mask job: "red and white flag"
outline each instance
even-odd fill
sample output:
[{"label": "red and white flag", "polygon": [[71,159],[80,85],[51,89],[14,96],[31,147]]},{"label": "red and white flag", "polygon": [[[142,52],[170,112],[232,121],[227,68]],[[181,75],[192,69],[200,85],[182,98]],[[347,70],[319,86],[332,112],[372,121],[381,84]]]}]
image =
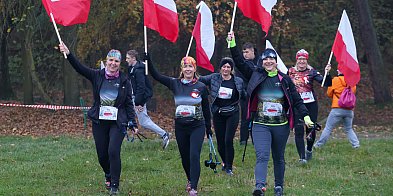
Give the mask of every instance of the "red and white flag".
[{"label": "red and white flag", "polygon": [[345,10],[344,9],[341,19],[335,39],[332,49],[338,63],[338,68],[344,75],[346,83],[350,86],[355,86],[360,80],[360,70],[358,62],[355,42],[351,26],[349,19]]},{"label": "red and white flag", "polygon": [[91,1],[89,0],[42,0],[42,2],[46,10],[49,17],[51,18],[50,13],[52,13],[54,17],[54,19],[56,23],[64,26],[68,26],[76,24],[86,23],[88,19],[90,8]]},{"label": "red and white flag", "polygon": [[162,36],[168,40],[172,42],[176,42],[178,35],[179,30],[178,17],[175,1],[171,0],[144,0],[144,24],[145,26],[158,32]]},{"label": "red and white flag", "polygon": [[272,8],[276,5],[277,1],[278,0],[235,0],[238,4],[239,10],[240,8],[243,13],[243,15],[249,18],[250,18],[258,23],[262,26],[262,30],[266,33],[267,36],[270,27],[271,25],[271,12]]},{"label": "red and white flag", "polygon": [[213,20],[211,11],[207,5],[202,1],[198,5],[199,10],[197,18],[192,34],[196,40],[196,51],[197,65],[210,71],[214,73],[214,68],[210,61],[211,57],[213,56],[215,44],[215,38],[213,24]]}]

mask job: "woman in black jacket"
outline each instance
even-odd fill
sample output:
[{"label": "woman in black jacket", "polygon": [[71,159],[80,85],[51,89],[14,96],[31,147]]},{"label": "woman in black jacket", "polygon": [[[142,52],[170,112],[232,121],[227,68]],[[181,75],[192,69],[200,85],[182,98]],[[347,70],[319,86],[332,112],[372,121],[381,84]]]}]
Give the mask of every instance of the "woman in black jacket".
[{"label": "woman in black jacket", "polygon": [[120,153],[122,142],[126,133],[126,125],[132,126],[136,132],[138,131],[136,126],[135,113],[133,107],[131,92],[131,85],[126,75],[119,71],[121,59],[121,53],[117,50],[112,50],[108,52],[105,69],[98,70],[90,68],[80,63],[68,49],[66,45],[63,43],[59,45],[61,52],[66,54],[68,60],[75,70],[86,78],[92,83],[93,91],[94,103],[88,112],[88,116],[92,121],[92,130],[99,162],[105,174],[105,187],[109,190],[111,195],[118,194],[121,165]]},{"label": "woman in black jacket", "polygon": [[220,73],[214,73],[206,76],[202,76],[198,79],[210,87],[210,92],[212,100],[211,108],[213,116],[213,123],[217,141],[218,151],[221,157],[223,164],[223,169],[229,175],[233,175],[232,168],[234,157],[234,152],[233,141],[237,127],[239,123],[239,100],[245,95],[244,90],[243,81],[240,77],[236,77],[233,75],[234,63],[232,59],[228,57],[224,57],[220,63]]},{"label": "woman in black jacket", "polygon": [[184,57],[181,61],[181,71],[179,79],[162,75],[155,69],[148,55],[145,55],[145,59],[148,60],[148,66],[152,77],[159,82],[169,88],[174,95],[176,109],[175,116],[175,135],[182,161],[182,165],[187,177],[186,191],[192,196],[197,195],[197,187],[200,175],[200,155],[205,133],[208,135],[212,135],[211,130],[211,120],[209,103],[208,98],[208,91],[206,85],[198,81],[198,76],[196,72],[196,61],[191,57]]},{"label": "woman in black jacket", "polygon": [[[250,98],[249,105],[249,112],[255,112],[253,121],[252,136],[257,159],[255,169],[255,188],[252,195],[264,195],[266,183],[268,164],[271,149],[274,167],[275,185],[274,189],[275,195],[280,196],[283,194],[285,167],[285,162],[284,157],[286,144],[290,131],[294,124],[294,119],[293,109],[296,108],[300,117],[304,117],[304,121],[307,126],[312,126],[313,123],[308,115],[308,112],[295,86],[289,76],[277,70],[277,53],[272,49],[268,48],[263,51],[260,56],[255,70],[248,67],[242,58],[235,58],[235,65],[248,81],[247,92]],[[229,32],[227,40],[232,47],[236,45],[233,32]]]}]

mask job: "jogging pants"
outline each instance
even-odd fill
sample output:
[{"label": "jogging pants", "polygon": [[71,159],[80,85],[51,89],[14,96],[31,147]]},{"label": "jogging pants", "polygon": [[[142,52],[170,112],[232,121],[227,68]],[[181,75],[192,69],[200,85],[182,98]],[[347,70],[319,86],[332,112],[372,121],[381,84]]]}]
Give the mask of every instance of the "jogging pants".
[{"label": "jogging pants", "polygon": [[205,134],[205,125],[204,123],[200,125],[194,127],[186,126],[179,124],[175,123],[175,131],[176,139],[181,158],[183,168],[191,185],[191,188],[196,190],[198,183],[200,175],[200,156],[203,142]]},{"label": "jogging pants", "polygon": [[[300,159],[305,159],[305,144],[304,140],[305,136],[305,124],[298,119],[302,118],[297,114],[299,113],[295,111],[295,141],[298,154]],[[304,104],[308,110],[309,111],[309,115],[312,121],[315,123],[317,122],[318,112],[318,105],[316,101],[314,102]],[[310,136],[312,140],[307,140],[307,150],[312,152],[312,148],[316,138],[316,131],[312,132]],[[311,129],[306,128],[306,136],[308,136],[311,131]]]},{"label": "jogging pants", "polygon": [[166,132],[166,131],[161,128],[151,120],[152,119],[148,116],[146,104],[143,106],[143,110],[142,112],[138,112],[136,109],[135,112],[139,123],[143,128],[148,129],[154,132],[162,137],[163,137]]},{"label": "jogging pants", "polygon": [[234,157],[234,150],[233,141],[237,127],[239,123],[239,111],[238,111],[233,114],[229,116],[223,116],[219,114],[214,114],[213,117],[213,122],[216,135],[217,143],[217,148],[223,163],[225,164],[225,168],[229,169],[233,169],[232,168]]},{"label": "jogging pants", "polygon": [[268,126],[254,123],[253,130],[252,135],[253,133],[254,146],[256,155],[255,178],[256,182],[256,186],[265,186],[266,182],[268,166],[268,162],[270,157],[270,150],[271,148],[273,161],[274,168],[275,186],[283,186],[284,182],[285,166],[285,161],[284,157],[285,149],[290,130],[288,123],[286,125],[274,126]]},{"label": "jogging pants", "polygon": [[101,166],[106,175],[111,177],[111,182],[112,186],[117,187],[119,184],[120,175],[121,171],[121,161],[120,157],[121,147],[124,137],[125,136],[119,128],[116,123],[116,121],[112,121],[100,120],[99,124],[93,123],[92,127],[93,131],[93,136],[95,141],[97,156],[98,154],[98,159]]}]

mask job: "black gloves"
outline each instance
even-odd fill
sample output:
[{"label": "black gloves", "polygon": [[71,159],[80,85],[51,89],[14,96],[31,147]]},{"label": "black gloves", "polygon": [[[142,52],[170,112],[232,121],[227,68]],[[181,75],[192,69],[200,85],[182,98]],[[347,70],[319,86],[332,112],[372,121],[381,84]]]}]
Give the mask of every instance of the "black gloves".
[{"label": "black gloves", "polygon": [[150,58],[150,57],[149,53],[144,52],[142,57],[143,61],[151,61]]}]

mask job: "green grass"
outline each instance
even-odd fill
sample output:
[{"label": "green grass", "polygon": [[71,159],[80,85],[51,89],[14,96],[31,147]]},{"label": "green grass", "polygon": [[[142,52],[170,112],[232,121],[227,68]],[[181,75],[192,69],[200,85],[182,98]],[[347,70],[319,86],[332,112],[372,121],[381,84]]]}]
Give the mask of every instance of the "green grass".
[{"label": "green grass", "polygon": [[[48,137],[40,138],[0,136],[0,195],[108,195],[103,186],[103,173],[98,163],[93,140],[91,139],[64,137]],[[302,166],[297,163],[298,157],[293,142],[287,145],[286,158],[285,195],[393,195],[393,139],[387,139],[361,139],[361,149],[353,149],[347,140],[331,140],[321,149],[317,149],[314,153],[314,159],[306,165]],[[172,141],[166,151],[161,150],[159,140],[145,140],[144,142],[124,143],[122,147],[122,162],[121,195],[185,195],[185,189],[186,178],[182,168],[176,142]],[[235,151],[234,176],[230,177],[221,172],[214,174],[212,170],[205,167],[203,161],[208,158],[208,147],[205,143],[201,157],[201,174],[198,191],[200,195],[251,195],[254,183],[254,173],[255,155],[252,146],[248,146],[245,163],[241,162],[243,147],[235,141]],[[272,161],[269,162],[268,189],[267,195],[273,195],[273,184]]]}]

